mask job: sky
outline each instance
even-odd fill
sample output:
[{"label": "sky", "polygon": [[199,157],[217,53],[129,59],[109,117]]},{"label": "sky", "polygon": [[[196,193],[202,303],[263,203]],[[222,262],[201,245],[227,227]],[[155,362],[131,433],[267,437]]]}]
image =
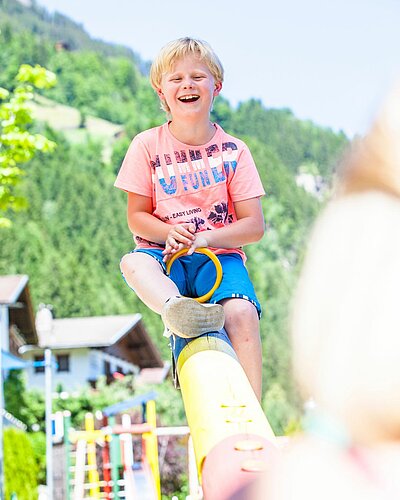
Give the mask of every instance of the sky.
[{"label": "sky", "polygon": [[187,35],[207,40],[221,59],[225,69],[225,79],[222,93],[233,106],[250,98],[260,99],[267,108],[290,108],[299,119],[308,119],[319,125],[338,131],[342,130],[349,136],[365,133],[385,95],[400,78],[400,0],[197,0],[36,0],[51,12],[57,10],[81,24],[91,36],[130,47],[145,60],[152,60],[162,46],[171,40]]}]

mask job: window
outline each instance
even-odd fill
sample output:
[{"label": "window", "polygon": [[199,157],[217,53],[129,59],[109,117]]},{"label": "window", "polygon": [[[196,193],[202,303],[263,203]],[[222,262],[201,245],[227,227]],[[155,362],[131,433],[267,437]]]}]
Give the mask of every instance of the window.
[{"label": "window", "polygon": [[111,369],[111,365],[108,361],[104,361],[104,368],[103,368],[105,376],[106,376],[106,383],[109,384],[110,384],[113,380]]},{"label": "window", "polygon": [[[44,360],[44,356],[42,355],[36,355],[38,356],[34,356],[34,373],[44,373],[45,371]],[[39,365],[40,362],[44,363],[41,365]]]},{"label": "window", "polygon": [[111,376],[111,365],[108,361],[104,361],[104,373],[106,376],[107,377]]},{"label": "window", "polygon": [[68,372],[70,371],[69,364],[69,358],[70,358],[69,354],[65,354],[63,355],[58,355],[56,356],[57,362],[57,372]]}]

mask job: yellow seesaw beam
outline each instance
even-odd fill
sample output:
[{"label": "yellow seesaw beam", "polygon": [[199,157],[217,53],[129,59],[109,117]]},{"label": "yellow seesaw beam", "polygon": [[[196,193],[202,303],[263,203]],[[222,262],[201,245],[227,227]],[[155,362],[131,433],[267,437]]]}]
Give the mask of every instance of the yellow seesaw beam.
[{"label": "yellow seesaw beam", "polygon": [[273,441],[275,437],[267,419],[241,366],[232,347],[223,340],[213,336],[206,335],[193,340],[182,351],[178,359],[177,368],[185,409],[193,440],[199,474],[201,470],[204,459],[213,447],[227,437],[239,434],[252,434]]},{"label": "yellow seesaw beam", "polygon": [[[215,332],[190,340],[174,337],[173,350],[187,418],[193,440],[197,466],[205,500],[224,500],[255,479],[260,472],[266,470],[274,461],[277,453],[274,434],[244,371],[239,362],[226,333],[223,329],[221,332]],[[222,276],[221,266],[217,258],[208,249],[201,249],[201,253],[211,256],[217,268],[217,277],[213,290],[217,287]],[[168,264],[167,269],[168,273],[176,256]],[[182,251],[178,256],[186,252]]]}]

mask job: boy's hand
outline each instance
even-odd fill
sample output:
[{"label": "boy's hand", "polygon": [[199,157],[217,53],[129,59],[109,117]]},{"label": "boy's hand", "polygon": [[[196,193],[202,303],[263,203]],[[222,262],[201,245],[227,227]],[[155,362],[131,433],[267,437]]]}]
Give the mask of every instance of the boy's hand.
[{"label": "boy's hand", "polygon": [[192,223],[184,223],[173,226],[168,233],[167,238],[165,242],[165,249],[163,252],[164,257],[163,260],[166,261],[169,257],[183,248],[190,248],[196,238],[195,234],[195,225]]},{"label": "boy's hand", "polygon": [[207,240],[204,235],[205,233],[206,235],[207,231],[202,231],[204,232],[197,233],[195,237],[195,239],[192,243],[188,252],[187,255],[192,255],[198,247],[199,248],[204,248],[208,247],[208,243]]},{"label": "boy's hand", "polygon": [[[192,255],[197,248],[204,248],[208,247],[208,243],[206,239],[203,235],[203,233],[198,233],[189,248],[187,255]],[[182,243],[173,248],[172,246],[166,244],[165,250],[163,252],[164,256],[162,261],[167,262],[171,256],[179,251],[184,248],[188,247]]]},{"label": "boy's hand", "polygon": [[171,247],[170,245],[166,245],[165,248],[162,253],[163,255],[163,261],[166,262],[176,253],[182,249],[188,247],[181,243],[176,247]]},{"label": "boy's hand", "polygon": [[179,244],[183,244],[184,247],[190,247],[192,243],[195,239],[195,225],[192,223],[184,223],[173,226],[168,233],[167,238],[165,243],[166,247],[169,246],[172,248],[178,249]]}]

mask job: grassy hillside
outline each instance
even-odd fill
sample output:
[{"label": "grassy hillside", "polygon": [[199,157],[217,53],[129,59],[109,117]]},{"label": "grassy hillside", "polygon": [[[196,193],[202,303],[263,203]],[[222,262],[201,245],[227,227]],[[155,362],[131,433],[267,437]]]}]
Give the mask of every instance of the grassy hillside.
[{"label": "grassy hillside", "polygon": [[105,162],[110,162],[113,146],[116,140],[124,134],[124,127],[94,116],[88,115],[83,115],[80,111],[75,108],[58,103],[56,101],[37,95],[30,105],[33,112],[35,120],[46,124],[54,130],[62,133],[69,142],[76,144],[83,144],[91,139],[102,144],[102,160]]}]

